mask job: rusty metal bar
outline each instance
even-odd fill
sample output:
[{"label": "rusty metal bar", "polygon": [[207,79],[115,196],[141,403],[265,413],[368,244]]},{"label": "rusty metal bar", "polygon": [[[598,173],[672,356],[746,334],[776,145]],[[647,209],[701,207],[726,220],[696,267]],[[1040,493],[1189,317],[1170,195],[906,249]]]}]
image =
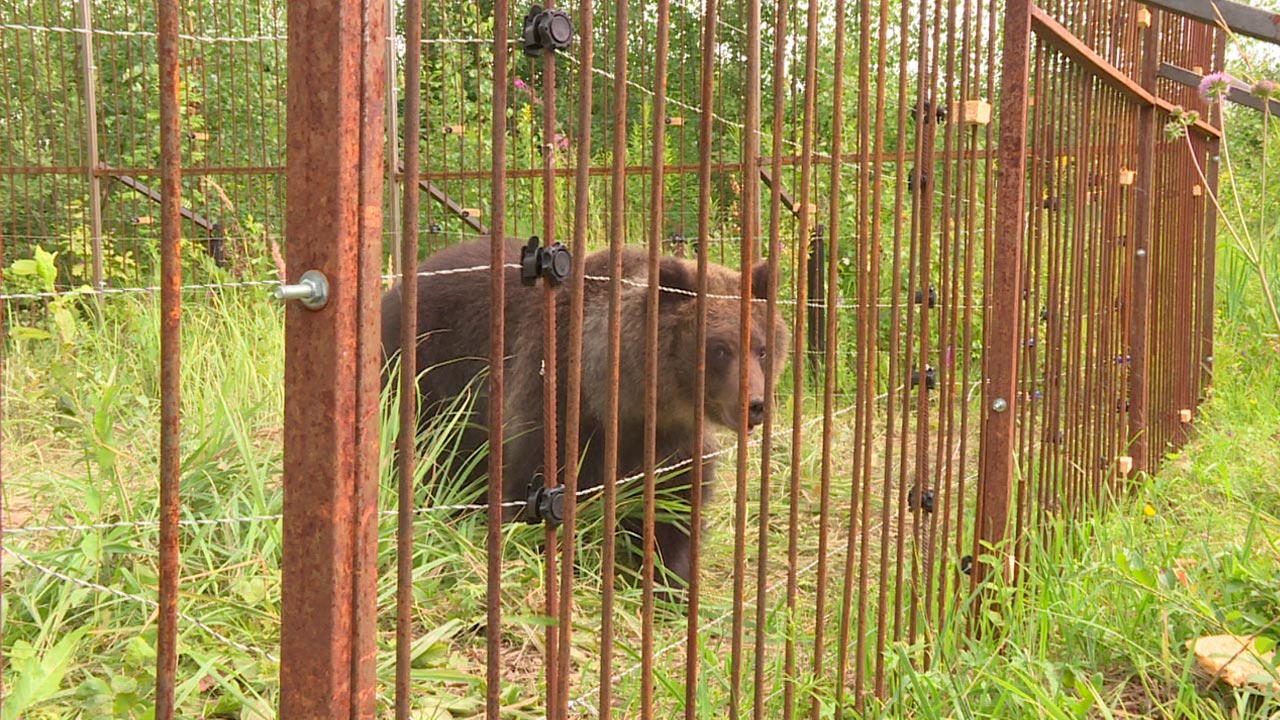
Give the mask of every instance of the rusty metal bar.
[{"label": "rusty metal bar", "polygon": [[[397,524],[396,657],[395,706],[396,720],[409,720],[411,709],[413,564],[415,476],[417,437],[418,311],[419,191],[406,182],[402,188],[396,186],[394,169],[400,162],[396,152],[396,119],[393,50],[388,47],[388,180],[391,184],[392,214],[401,209],[404,215],[393,227],[393,238],[398,255],[397,267],[401,272],[399,426],[397,441],[398,480]],[[418,175],[420,160],[423,8],[421,0],[406,0],[404,8],[405,45],[404,168],[406,177]],[[394,17],[393,3],[388,2],[388,18]],[[403,204],[397,201],[398,191],[403,192]]]},{"label": "rusty metal bar", "polygon": [[[694,373],[695,371],[693,437],[702,438],[706,430],[706,410],[705,406],[707,355],[707,301],[709,266],[709,241],[711,230],[712,114],[704,111],[699,118],[699,166],[697,282]],[[700,644],[698,634],[699,620],[704,464],[699,457],[692,463],[691,470],[689,537],[690,561],[686,627],[685,688],[685,720],[694,720],[698,716],[697,697]],[[712,108],[715,76],[716,35],[719,7],[719,0],[705,0],[700,52],[700,107]]]},{"label": "rusty metal bar", "polygon": [[624,171],[627,151],[627,91],[629,0],[615,0],[614,37],[614,81],[612,89],[612,153],[611,198],[609,208],[610,262],[608,344],[608,394],[604,436],[603,489],[603,560],[601,573],[602,597],[600,644],[600,691],[598,713],[601,720],[612,718],[612,664],[614,648],[614,596],[617,523],[616,511],[618,466],[622,301],[621,295],[622,257],[625,241],[626,180]]},{"label": "rusty metal bar", "polygon": [[89,192],[90,229],[91,235],[93,288],[101,290],[104,280],[102,239],[103,233],[102,202],[103,198],[100,178],[93,170],[99,163],[96,93],[96,72],[92,17],[92,0],[80,0],[77,4],[80,26],[82,91],[85,117],[85,137],[87,160],[86,176]]},{"label": "rusty metal bar", "polygon": [[[819,266],[825,273],[824,373],[820,476],[819,525],[812,675],[815,679],[823,678],[825,653],[827,562],[829,536],[833,437],[833,418],[838,368],[836,360],[838,312],[838,281],[840,226],[842,215],[841,168],[833,165],[829,185],[829,243],[821,257],[825,266]],[[835,62],[834,66],[831,129],[831,151],[833,156],[840,157],[842,152],[844,113],[844,85],[846,34],[846,0],[835,0]],[[811,699],[809,714],[815,720],[819,718],[820,704],[816,696]],[[865,364],[869,359],[860,355],[859,360]],[[867,173],[863,167],[862,178]]]},{"label": "rusty metal bar", "polygon": [[509,0],[494,0],[493,81],[491,143],[492,170],[490,211],[492,215],[490,230],[490,308],[489,326],[490,341],[488,393],[489,453],[488,525],[486,543],[487,556],[486,691],[486,717],[498,718],[501,710],[501,628],[502,518],[504,459],[504,387],[506,354],[504,332],[505,308],[505,252],[507,115],[509,74]]},{"label": "rusty metal bar", "polygon": [[[752,275],[755,262],[761,253],[760,196],[762,168],[756,166],[761,154],[761,0],[746,0],[747,22],[745,41],[747,62],[745,85],[744,132],[741,162],[744,166],[741,199],[740,281],[738,370],[737,447],[733,565],[734,569],[729,714],[731,718],[740,718],[743,651],[747,521],[749,413],[751,401],[749,374],[753,354],[752,327],[754,321]],[[764,584],[766,579],[758,576],[757,583]]]},{"label": "rusty metal bar", "polygon": [[286,217],[290,277],[296,281],[306,269],[323,273],[331,289],[327,305],[315,312],[292,302],[286,309],[283,565],[280,716],[285,717],[372,717],[375,688],[373,682],[376,535],[380,349],[377,336],[380,289],[382,173],[385,14],[380,0],[361,0],[356,9],[346,0],[314,0],[290,3],[288,18],[288,131],[290,155]]},{"label": "rusty metal bar", "polygon": [[[1021,297],[1021,259],[1024,230],[1025,162],[1027,141],[1027,86],[1030,74],[1029,55],[1033,7],[1029,0],[1011,0],[1006,7],[1001,78],[997,186],[997,213],[992,274],[986,278],[986,306],[992,318],[1015,318]],[[979,561],[985,547],[1001,553],[1007,530],[1014,465],[1012,442],[1017,401],[1016,392],[1019,333],[1016,323],[1000,322],[984,328],[984,351],[988,406],[984,409],[982,431],[984,438],[975,536],[973,578],[979,583],[994,569]]]},{"label": "rusty metal bar", "polygon": [[[180,424],[181,408],[181,160],[178,38],[181,12],[178,0],[162,0],[158,5],[158,52],[160,72],[160,129],[162,176],[161,191],[161,361],[160,494],[159,593],[155,715],[158,720],[172,720],[175,716],[175,697],[177,662],[178,581],[180,576],[179,526],[180,507],[179,488],[181,473]],[[95,188],[90,191],[100,199]],[[100,273],[94,283],[101,283]]]},{"label": "rusty metal bar", "polygon": [[654,683],[653,673],[655,632],[653,615],[655,606],[654,587],[655,557],[656,470],[659,363],[659,282],[664,220],[665,190],[664,160],[666,153],[667,74],[670,26],[669,18],[670,0],[658,0],[657,13],[658,30],[655,52],[652,164],[654,169],[649,202],[648,275],[646,322],[644,455],[643,460],[644,484],[642,543],[641,717],[645,720],[653,719]]},{"label": "rusty metal bar", "polygon": [[[1199,398],[1204,398],[1214,378],[1214,345],[1217,239],[1217,213],[1211,206],[1207,206],[1204,215],[1205,228],[1203,258],[1204,265],[1200,277],[1202,285],[1200,365],[1200,387]],[[1207,160],[1206,175],[1207,193],[1210,198],[1219,197],[1221,137],[1208,137],[1206,150]],[[1219,30],[1214,33],[1213,67],[1216,72],[1221,72],[1224,66],[1227,41],[1226,33]],[[1222,103],[1215,103],[1210,107],[1209,124],[1222,129]],[[1280,105],[1272,101],[1270,112],[1275,116],[1280,116]]]},{"label": "rusty metal bar", "polygon": [[[1156,183],[1155,155],[1157,134],[1160,130],[1156,122],[1156,108],[1142,105],[1138,112],[1138,150],[1135,177],[1136,188],[1134,204],[1135,226],[1130,260],[1131,286],[1127,310],[1128,324],[1127,353],[1130,357],[1128,397],[1129,404],[1127,438],[1129,455],[1132,459],[1134,473],[1148,471],[1149,433],[1148,424],[1148,320],[1150,312],[1149,288],[1151,268],[1150,264]],[[1152,12],[1151,25],[1144,30],[1141,66],[1143,87],[1153,91],[1161,49],[1161,28],[1163,12]]]},{"label": "rusty metal bar", "polygon": [[[543,472],[544,488],[555,488],[559,481],[557,415],[558,394],[557,379],[557,289],[550,278],[545,278],[543,293],[543,365],[547,370],[544,374],[543,401]],[[555,242],[556,201],[555,186],[556,82],[556,54],[545,48],[542,58],[541,84],[543,109],[542,140],[541,149],[543,160],[542,197],[542,233],[543,247],[549,250]],[[544,535],[546,551],[544,572],[545,594],[544,611],[547,617],[556,617],[559,607],[556,559],[557,528],[548,522]],[[551,714],[558,705],[558,629],[549,623],[544,631],[544,659],[547,713]],[[564,599],[571,604],[572,597]]]},{"label": "rusty metal bar", "polygon": [[359,144],[357,200],[360,209],[355,230],[364,241],[357,246],[355,255],[360,273],[356,279],[361,301],[354,340],[358,376],[354,390],[356,419],[354,495],[352,629],[350,717],[372,718],[376,710],[376,668],[378,613],[377,581],[378,561],[380,392],[382,352],[380,330],[383,218],[381,212],[369,212],[369,208],[381,208],[384,200],[383,168],[385,147],[385,47],[388,31],[382,0],[367,0],[360,9],[361,31],[359,86],[369,100],[360,108],[358,131]]},{"label": "rusty metal bar", "polygon": [[[90,172],[101,177],[114,177],[122,174],[142,177],[160,175],[160,169],[152,167],[105,167],[89,168],[84,165],[39,165],[33,166],[0,166],[0,176],[55,175],[84,175]],[[284,175],[288,169],[284,166],[259,165],[251,166],[184,167],[184,175],[192,177],[238,175]],[[492,170],[428,170],[420,172],[420,179],[434,181],[483,180],[491,178]],[[507,179],[540,179],[544,171],[541,167],[527,168],[508,168]],[[664,174],[697,174],[697,163],[672,163],[664,165]],[[886,150],[869,157],[868,161],[876,163],[893,163],[897,150]],[[647,175],[652,173],[652,165],[626,165],[626,175]],[[588,172],[591,177],[608,177],[612,171],[611,166],[588,165]],[[578,171],[576,165],[557,167],[555,173],[557,178],[573,178]],[[744,169],[741,162],[716,163],[717,169],[727,172],[739,172]],[[965,159],[985,159],[995,151],[981,148],[965,155]],[[833,158],[816,152],[812,160],[815,165],[825,166],[833,163]],[[798,166],[801,160],[800,156],[783,154],[780,162],[786,166]],[[784,202],[789,211],[795,212],[797,207],[791,195],[787,194]],[[837,164],[849,164],[853,155],[847,153],[842,155]],[[761,157],[761,163],[772,163],[772,157]]]},{"label": "rusty metal bar", "polygon": [[786,92],[786,56],[788,0],[778,0],[775,4],[772,78],[773,126],[768,186],[770,190],[768,246],[767,335],[764,367],[765,383],[765,403],[762,430],[760,487],[757,539],[755,638],[755,654],[753,708],[753,720],[762,720],[765,716],[765,670],[767,659],[767,582],[769,562],[770,514],[772,467],[775,377],[775,341],[778,323],[777,296],[780,276],[781,228],[781,212],[785,194],[782,185],[782,143]]},{"label": "rusty metal bar", "polygon": [[[558,706],[548,714],[559,720],[568,720],[571,649],[575,539],[578,475],[578,463],[566,461],[564,469],[565,499],[561,565],[560,610],[558,618],[558,646],[563,649],[558,658]],[[589,228],[589,202],[590,198],[589,165],[591,152],[593,72],[578,73],[577,164],[575,170],[573,238],[571,250],[580,263],[586,253]],[[565,420],[564,457],[576,459],[581,451],[579,428],[581,396],[584,306],[584,272],[573,272],[571,278]],[[594,67],[594,18],[592,2],[579,2],[579,54],[582,67]]]},{"label": "rusty metal bar", "polygon": [[[804,356],[806,313],[797,311],[794,315],[792,358],[793,385],[788,536],[787,615],[788,630],[784,648],[784,686],[783,719],[792,720],[795,706],[796,676],[795,620],[797,607],[799,503],[803,462]],[[797,308],[808,307],[806,260],[809,256],[813,217],[812,193],[814,130],[815,121],[818,3],[810,1],[806,13],[806,34],[800,178],[800,202],[798,246],[795,250],[794,290]]]}]

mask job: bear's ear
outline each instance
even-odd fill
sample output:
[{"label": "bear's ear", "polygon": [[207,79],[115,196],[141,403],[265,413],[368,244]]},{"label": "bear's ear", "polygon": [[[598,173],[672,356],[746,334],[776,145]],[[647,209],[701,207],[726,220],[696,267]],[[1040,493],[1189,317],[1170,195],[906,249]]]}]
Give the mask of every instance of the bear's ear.
[{"label": "bear's ear", "polygon": [[769,291],[769,286],[770,276],[769,267],[767,262],[762,262],[753,267],[751,275],[751,289],[753,297],[757,299],[767,299]]},{"label": "bear's ear", "polygon": [[662,257],[659,267],[660,304],[680,303],[692,299],[697,291],[696,274],[685,261],[672,257]]}]

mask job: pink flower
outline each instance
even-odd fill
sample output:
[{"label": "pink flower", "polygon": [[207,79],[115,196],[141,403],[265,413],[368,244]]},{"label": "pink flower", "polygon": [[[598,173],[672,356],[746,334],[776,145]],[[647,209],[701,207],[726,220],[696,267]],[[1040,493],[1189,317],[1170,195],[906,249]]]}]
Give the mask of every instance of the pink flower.
[{"label": "pink flower", "polygon": [[527,92],[529,88],[528,84],[521,79],[517,78],[513,81],[516,88]]},{"label": "pink flower", "polygon": [[1204,76],[1199,85],[1199,93],[1204,100],[1211,101],[1219,99],[1225,95],[1233,83],[1233,79],[1227,74],[1223,72],[1217,72]]}]

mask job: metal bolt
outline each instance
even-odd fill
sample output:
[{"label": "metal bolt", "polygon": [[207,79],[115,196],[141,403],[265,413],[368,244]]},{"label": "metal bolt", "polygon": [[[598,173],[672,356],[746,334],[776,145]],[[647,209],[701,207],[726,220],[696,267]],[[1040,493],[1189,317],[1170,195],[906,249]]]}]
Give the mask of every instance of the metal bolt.
[{"label": "metal bolt", "polygon": [[309,310],[319,310],[327,304],[329,293],[329,287],[327,279],[324,274],[316,270],[305,271],[297,284],[285,284],[277,287],[274,291],[275,298],[283,301],[298,300]]},{"label": "metal bolt", "polygon": [[1007,400],[1003,398],[996,398],[992,404],[992,409],[996,412],[1001,413],[1007,410],[1009,406]]},{"label": "metal bolt", "polygon": [[1140,258],[1145,257],[1148,252],[1144,249],[1139,249],[1135,250],[1135,255]]}]

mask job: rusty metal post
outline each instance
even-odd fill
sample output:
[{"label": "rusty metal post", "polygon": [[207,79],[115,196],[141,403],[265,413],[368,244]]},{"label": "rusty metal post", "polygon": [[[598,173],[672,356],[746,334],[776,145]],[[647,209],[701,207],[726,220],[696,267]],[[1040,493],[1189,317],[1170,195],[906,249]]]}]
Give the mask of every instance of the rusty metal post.
[{"label": "rusty metal post", "polygon": [[490,265],[490,306],[489,329],[490,335],[488,412],[489,418],[489,477],[486,548],[487,553],[486,692],[486,718],[499,718],[501,703],[501,582],[502,541],[501,532],[503,492],[505,340],[504,336],[505,308],[505,271],[503,267],[505,253],[507,112],[509,68],[509,0],[494,0],[495,37],[492,45],[494,58],[491,142],[492,171],[491,182]]},{"label": "rusty metal post", "polygon": [[[422,0],[405,0],[405,83],[405,140],[402,235],[396,228],[393,232],[398,257],[396,263],[402,274],[400,355],[399,434],[397,441],[398,479],[397,524],[396,659],[395,712],[397,720],[409,720],[411,709],[412,572],[417,424],[417,323],[419,227],[420,190],[417,182],[420,160],[419,143],[421,111],[422,39]],[[399,159],[396,153],[393,50],[388,42],[388,165],[393,220],[400,209],[398,189],[395,184],[395,172]],[[388,2],[388,21],[394,21],[394,3]]]},{"label": "rusty metal post", "polygon": [[975,538],[973,581],[981,582],[993,569],[978,561],[986,547],[1000,554],[1007,533],[1014,466],[1013,443],[1019,345],[1018,313],[1021,296],[1021,255],[1025,228],[1024,211],[1028,95],[1027,91],[1030,75],[1030,0],[1011,0],[1006,7],[999,127],[996,225],[993,243],[992,273],[985,283],[989,316],[994,320],[983,332],[986,377],[982,429],[983,439]]},{"label": "rusty metal post", "polygon": [[[564,469],[565,498],[559,597],[566,599],[560,603],[558,622],[558,647],[566,649],[558,655],[556,707],[548,712],[549,717],[560,719],[568,718],[568,696],[571,672],[572,623],[578,462],[566,462]],[[571,276],[568,347],[563,349],[566,356],[566,385],[564,454],[566,458],[580,457],[579,424],[581,405],[585,280],[583,272],[574,272]],[[578,112],[577,119],[573,235],[571,250],[575,257],[582,258],[586,255],[589,220],[593,73],[583,70],[578,77]],[[579,3],[579,58],[582,68],[592,68],[594,61],[594,25],[593,2]]]},{"label": "rusty metal post", "polygon": [[[93,37],[92,12],[92,0],[78,0],[78,11],[81,34],[81,46],[82,101],[85,109],[86,177],[89,193],[90,228],[92,255],[93,288],[101,291],[104,281],[102,238],[103,234],[101,182],[97,173],[100,160],[98,142],[98,132],[96,108],[96,70]],[[96,295],[95,300],[97,308],[101,312],[101,295]]]},{"label": "rusty metal post", "polygon": [[[557,324],[556,311],[558,290],[550,278],[545,278],[543,292],[543,366],[549,370],[544,375],[543,398],[544,447],[543,466],[544,487],[551,489],[559,483],[557,421],[558,390],[557,385]],[[555,242],[556,201],[555,192],[556,74],[556,53],[544,48],[542,60],[542,94],[543,108],[542,143],[543,163],[542,194],[542,236],[544,248],[550,248]],[[548,618],[557,616],[559,604],[556,558],[557,528],[549,522],[545,530],[546,564],[544,571],[545,595],[544,611]],[[549,623],[544,632],[544,658],[547,712],[550,717],[558,705],[558,629]]]},{"label": "rusty metal post", "polygon": [[369,718],[375,711],[374,656],[380,348],[379,332],[384,126],[385,0],[294,0],[288,7],[288,200],[286,214],[290,281],[297,282],[304,271],[319,271],[328,281],[327,301],[318,310],[293,302],[286,309],[283,565],[280,716],[291,718]]},{"label": "rusty metal post", "polygon": [[[1197,398],[1203,399],[1213,380],[1214,362],[1214,346],[1217,228],[1217,214],[1210,204],[1206,204],[1202,275],[1201,279],[1202,291],[1201,308],[1201,348],[1199,354],[1200,387]],[[1206,139],[1207,145],[1207,161],[1205,171],[1208,197],[1219,197],[1219,186],[1221,142],[1221,135],[1208,135]],[[1221,72],[1224,66],[1227,41],[1226,33],[1220,29],[1214,31],[1214,46],[1213,67],[1215,72]],[[1220,130],[1222,129],[1222,103],[1215,103],[1210,108],[1209,123]]]},{"label": "rusty metal post", "polygon": [[[1131,271],[1130,295],[1128,301],[1128,354],[1130,358],[1128,395],[1129,405],[1127,439],[1129,446],[1128,454],[1133,460],[1132,473],[1148,471],[1149,428],[1147,424],[1149,391],[1148,322],[1150,311],[1149,286],[1156,179],[1155,161],[1157,125],[1155,105],[1144,104],[1138,109],[1137,148],[1134,212],[1134,239],[1129,260]],[[1161,46],[1160,30],[1163,12],[1153,9],[1151,22],[1143,34],[1140,80],[1144,89],[1154,93]]]},{"label": "rusty metal post", "polygon": [[[742,180],[740,262],[739,343],[741,361],[738,365],[737,452],[735,493],[733,565],[734,569],[729,713],[730,717],[740,718],[744,641],[747,514],[747,476],[749,437],[749,369],[747,349],[751,347],[754,290],[752,286],[752,273],[755,262],[761,255],[760,173],[758,164],[760,156],[761,76],[761,0],[747,0],[745,9],[747,14],[746,51],[747,58],[742,156],[743,171]],[[757,582],[764,583],[762,576]]]},{"label": "rusty metal post", "polygon": [[161,208],[161,384],[162,392],[160,454],[160,561],[155,715],[158,720],[172,720],[175,714],[174,703],[177,663],[177,601],[179,568],[179,485],[181,469],[180,449],[181,267],[181,160],[179,98],[179,44],[180,0],[162,0],[158,5],[158,51],[160,74]]},{"label": "rusty metal post", "polygon": [[652,167],[649,215],[648,276],[651,280],[647,289],[646,327],[643,470],[644,474],[642,532],[642,568],[641,691],[641,720],[652,720],[655,685],[653,669],[655,636],[654,618],[655,600],[654,585],[656,540],[655,536],[658,396],[659,368],[659,283],[662,239],[665,215],[665,174],[667,106],[667,76],[670,27],[670,0],[657,0],[657,34],[655,50]]}]

